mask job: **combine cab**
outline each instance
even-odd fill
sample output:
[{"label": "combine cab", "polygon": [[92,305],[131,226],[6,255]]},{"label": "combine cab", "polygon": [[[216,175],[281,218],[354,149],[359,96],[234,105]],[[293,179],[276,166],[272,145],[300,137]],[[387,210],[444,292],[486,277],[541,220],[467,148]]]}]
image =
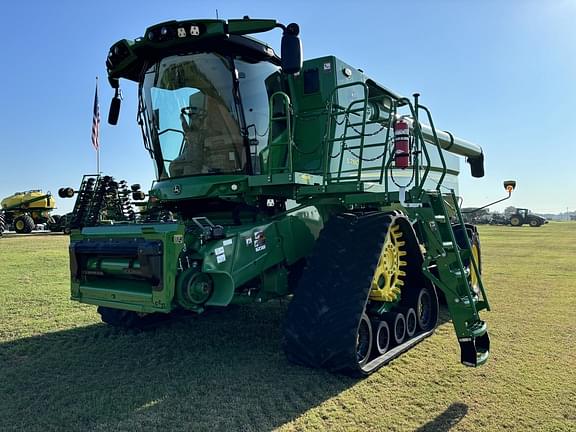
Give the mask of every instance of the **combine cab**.
[{"label": "combine cab", "polygon": [[[490,307],[482,282],[479,235],[474,226],[463,222],[459,206],[460,155],[466,158],[474,177],[483,177],[483,153],[481,147],[435,128],[430,111],[420,103],[418,95],[406,99],[338,58],[329,56],[302,61],[298,25],[285,26],[273,20],[174,20],[150,27],[138,40],[124,39],[113,45],[107,58],[108,78],[115,91],[108,122],[116,124],[120,110],[120,78],[138,83],[138,116],[146,149],[154,161],[157,178],[148,194],[133,188],[130,199],[146,198],[141,211],[128,215],[119,210],[103,216],[100,205],[109,188],[101,176],[87,176],[79,189],[62,195],[77,195],[70,246],[72,300],[97,306],[103,321],[116,326],[138,326],[144,315],[186,309],[197,313],[234,304],[255,303],[286,296],[292,297],[285,320],[283,346],[288,358],[295,363],[359,376],[366,376],[432,334],[438,323],[438,296],[445,298],[461,351],[461,362],[470,367],[485,363],[489,353],[488,327],[479,314]],[[275,29],[282,30],[282,54],[246,35]]]}]

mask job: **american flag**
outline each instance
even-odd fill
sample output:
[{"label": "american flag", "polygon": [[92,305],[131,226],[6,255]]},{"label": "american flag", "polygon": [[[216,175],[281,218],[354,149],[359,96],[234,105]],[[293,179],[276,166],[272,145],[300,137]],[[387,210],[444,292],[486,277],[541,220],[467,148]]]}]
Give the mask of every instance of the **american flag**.
[{"label": "american flag", "polygon": [[95,149],[98,150],[100,145],[99,138],[100,117],[98,97],[98,85],[96,84],[93,112],[92,129],[91,133],[92,143]]}]

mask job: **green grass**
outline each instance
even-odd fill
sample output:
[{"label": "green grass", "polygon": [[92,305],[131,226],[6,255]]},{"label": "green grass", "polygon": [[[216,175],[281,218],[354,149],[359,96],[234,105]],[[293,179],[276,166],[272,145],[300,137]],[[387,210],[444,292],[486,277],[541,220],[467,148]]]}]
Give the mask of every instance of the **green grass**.
[{"label": "green grass", "polygon": [[484,279],[494,311],[484,314],[490,328],[493,355],[486,366],[474,370],[460,366],[458,346],[450,323],[442,324],[433,336],[369,378],[360,381],[288,364],[280,348],[281,324],[287,304],[275,303],[242,307],[198,317],[181,315],[145,332],[115,330],[100,323],[94,307],[69,302],[67,240],[65,236],[7,238],[0,241],[0,430],[98,430],[182,430],[263,431],[277,429],[288,431],[318,430],[341,431],[576,431],[576,331],[576,223],[553,223],[540,228],[481,227]]}]

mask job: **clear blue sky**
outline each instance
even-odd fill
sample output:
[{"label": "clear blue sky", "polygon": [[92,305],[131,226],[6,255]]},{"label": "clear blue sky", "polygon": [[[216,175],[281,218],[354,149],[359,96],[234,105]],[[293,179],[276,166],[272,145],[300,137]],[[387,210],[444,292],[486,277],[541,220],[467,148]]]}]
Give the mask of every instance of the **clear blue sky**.
[{"label": "clear blue sky", "polygon": [[[403,94],[422,93],[422,102],[431,108],[437,126],[483,146],[486,156],[486,178],[472,179],[466,164],[460,183],[465,206],[480,205],[504,195],[502,181],[509,178],[518,180],[518,190],[506,204],[545,212],[576,210],[576,131],[576,0],[498,0],[322,1],[107,1],[33,1],[3,3],[0,21],[2,31],[0,79],[0,198],[21,190],[40,188],[56,193],[60,186],[77,186],[82,174],[95,171],[95,156],[90,137],[95,76],[100,76],[102,171],[146,186],[154,179],[153,165],[144,149],[136,122],[135,86],[127,82],[123,86],[125,97],[119,126],[113,128],[105,123],[112,90],[107,86],[104,62],[110,45],[119,39],[141,37],[147,26],[171,19],[214,18],[217,7],[221,18],[259,17],[275,18],[284,23],[300,23],[305,59],[333,54],[365,72],[379,82]],[[279,48],[280,31],[263,35],[264,40]],[[62,213],[70,208],[71,201],[58,201]]]}]

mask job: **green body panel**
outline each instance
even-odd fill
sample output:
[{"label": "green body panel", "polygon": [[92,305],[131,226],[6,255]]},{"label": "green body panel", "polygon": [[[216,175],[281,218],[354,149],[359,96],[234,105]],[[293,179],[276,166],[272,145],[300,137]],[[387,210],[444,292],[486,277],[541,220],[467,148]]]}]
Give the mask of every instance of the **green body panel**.
[{"label": "green body panel", "polygon": [[[148,241],[159,241],[162,245],[162,289],[158,290],[145,280],[131,277],[131,270],[140,270],[143,264],[133,257],[113,257],[105,255],[89,255],[84,268],[87,274],[72,283],[72,300],[141,312],[169,312],[179,305],[175,287],[191,262],[202,262],[198,270],[211,276],[214,283],[214,294],[206,301],[205,306],[225,306],[242,298],[250,297],[251,301],[261,301],[289,293],[286,268],[295,264],[309,253],[315,238],[321,227],[320,216],[314,208],[309,208],[267,223],[257,223],[227,228],[224,238],[202,242],[196,232],[186,231],[185,225],[176,223],[158,224],[132,224],[91,227],[72,232],[71,241],[71,254],[79,241],[104,244],[117,240],[141,239]],[[239,291],[244,286],[258,290],[258,295],[251,297],[251,292]]]},{"label": "green body panel", "polygon": [[[121,270],[129,268],[129,260],[124,259],[125,266],[117,265],[121,259],[117,258],[116,265],[112,265],[108,257],[103,266],[98,264],[98,269],[104,274],[100,277],[88,276],[72,282],[71,299],[92,304],[103,304],[140,312],[169,312],[172,308],[177,270],[177,258],[183,248],[183,244],[174,242],[175,236],[184,236],[184,226],[179,224],[147,225],[125,224],[83,228],[81,231],[73,231],[71,235],[71,255],[74,246],[78,241],[87,240],[97,243],[105,243],[114,240],[120,240],[137,238],[147,240],[161,242],[163,247],[162,267],[163,273],[163,290],[153,290],[151,285],[145,281],[137,279],[119,278],[122,273],[127,274]],[[93,259],[88,263],[90,270],[97,266]]]},{"label": "green body panel", "polygon": [[171,200],[188,199],[198,197],[218,197],[224,195],[237,195],[235,194],[246,192],[248,188],[248,176],[215,176],[189,177],[175,178],[168,180],[155,182],[150,192],[151,196],[157,197],[160,201],[167,200]]}]

